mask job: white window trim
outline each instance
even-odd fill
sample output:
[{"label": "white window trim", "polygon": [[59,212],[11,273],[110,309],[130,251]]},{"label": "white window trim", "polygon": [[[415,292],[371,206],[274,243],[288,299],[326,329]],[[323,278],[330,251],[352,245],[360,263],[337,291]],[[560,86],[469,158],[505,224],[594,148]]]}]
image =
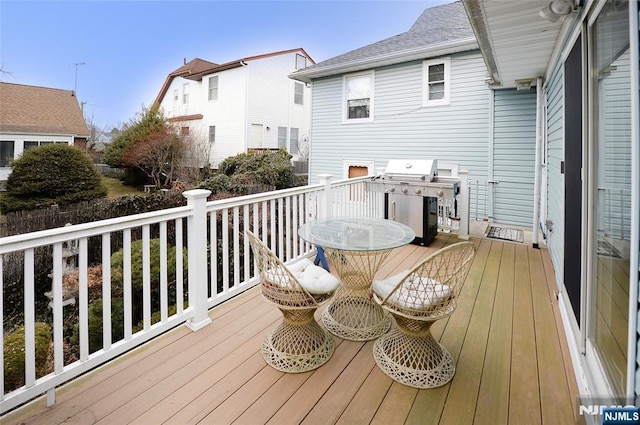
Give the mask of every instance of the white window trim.
[{"label": "white window trim", "polygon": [[[294,81],[293,84],[294,84],[293,95],[294,97],[293,102],[294,106],[301,107],[303,107],[305,102],[305,84],[300,82]],[[301,87],[302,89],[302,94],[301,92],[302,99],[301,103],[297,103],[296,100],[296,87]]]},{"label": "white window trim", "polygon": [[[450,76],[451,61],[450,57],[431,60],[423,61],[422,77],[423,83],[423,106],[437,106],[450,104],[450,97],[451,75]],[[429,100],[428,91],[429,86],[428,75],[428,69],[430,65],[444,64],[444,99]]]},{"label": "white window trim", "polygon": [[343,160],[343,179],[347,179],[349,174],[350,167],[367,167],[368,171],[369,176],[375,175],[374,174],[375,161],[371,160]]},{"label": "white window trim", "polygon": [[[369,123],[374,121],[375,90],[375,73],[372,69],[371,71],[362,72],[344,75],[343,78],[342,112],[342,120],[343,124]],[[356,77],[360,77],[362,76],[369,76],[371,80],[370,106],[369,113],[369,117],[365,118],[348,118],[347,95],[348,95],[347,84],[347,80]]]}]

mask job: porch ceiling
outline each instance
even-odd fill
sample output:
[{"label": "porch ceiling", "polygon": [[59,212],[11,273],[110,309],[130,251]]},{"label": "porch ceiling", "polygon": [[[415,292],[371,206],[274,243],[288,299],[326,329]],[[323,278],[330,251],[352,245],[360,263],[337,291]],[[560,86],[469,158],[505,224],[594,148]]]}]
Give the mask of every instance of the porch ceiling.
[{"label": "porch ceiling", "polygon": [[515,80],[543,77],[552,55],[556,43],[566,17],[555,22],[548,21],[540,17],[539,11],[549,5],[549,0],[462,0],[477,38],[488,69],[489,76],[493,78],[493,86],[501,88],[512,88],[516,86]]}]

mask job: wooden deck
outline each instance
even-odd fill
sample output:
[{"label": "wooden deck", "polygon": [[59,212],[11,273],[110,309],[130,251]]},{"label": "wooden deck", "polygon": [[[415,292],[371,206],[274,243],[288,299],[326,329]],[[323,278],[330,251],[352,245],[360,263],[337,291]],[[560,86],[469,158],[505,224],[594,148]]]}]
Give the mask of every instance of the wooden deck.
[{"label": "wooden deck", "polygon": [[[373,342],[355,342],[336,339],[337,346],[332,358],[316,371],[299,374],[280,373],[265,364],[260,352],[262,337],[281,320],[279,311],[263,300],[257,287],[210,311],[212,324],[195,333],[183,326],[59,389],[55,406],[46,409],[44,400],[39,400],[0,419],[3,424],[129,424],[180,424],[199,423],[222,424],[447,424],[539,424],[560,425],[578,423],[578,394],[555,298],[556,285],[548,252],[524,244],[473,238],[478,250],[457,309],[450,318],[439,321],[433,327],[434,336],[452,353],[457,362],[456,375],[450,383],[437,389],[419,390],[395,383],[378,369],[372,355]],[[411,245],[394,251],[377,275],[382,277],[406,268],[436,249],[457,240],[444,234],[428,248]]]}]

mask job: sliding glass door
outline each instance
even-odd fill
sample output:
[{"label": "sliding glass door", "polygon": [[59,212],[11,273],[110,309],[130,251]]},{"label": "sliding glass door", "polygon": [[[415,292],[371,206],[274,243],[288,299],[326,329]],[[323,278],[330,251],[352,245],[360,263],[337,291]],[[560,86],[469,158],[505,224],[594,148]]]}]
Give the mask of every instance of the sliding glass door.
[{"label": "sliding glass door", "polygon": [[591,213],[591,279],[591,302],[589,306],[589,330],[588,334],[603,370],[616,396],[623,398],[626,390],[627,353],[629,317],[629,245],[631,229],[631,85],[629,39],[629,0],[609,0],[589,27],[590,108],[589,112],[592,165],[590,180],[593,203]]}]

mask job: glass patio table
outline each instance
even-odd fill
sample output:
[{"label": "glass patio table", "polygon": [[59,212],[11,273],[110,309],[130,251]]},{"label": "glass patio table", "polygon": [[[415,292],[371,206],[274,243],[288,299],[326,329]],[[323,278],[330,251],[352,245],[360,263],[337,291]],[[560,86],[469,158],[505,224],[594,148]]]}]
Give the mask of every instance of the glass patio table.
[{"label": "glass patio table", "polygon": [[370,289],[374,276],[392,249],[405,245],[413,241],[415,234],[411,228],[401,223],[385,219],[371,218],[337,217],[325,220],[307,222],[298,229],[298,235],[304,240],[322,248],[326,256],[330,261],[340,279],[341,283],[328,307],[324,311],[322,319],[324,325],[334,335],[345,339],[357,341],[372,340],[382,335],[389,329],[391,322],[390,315],[371,298]]}]

